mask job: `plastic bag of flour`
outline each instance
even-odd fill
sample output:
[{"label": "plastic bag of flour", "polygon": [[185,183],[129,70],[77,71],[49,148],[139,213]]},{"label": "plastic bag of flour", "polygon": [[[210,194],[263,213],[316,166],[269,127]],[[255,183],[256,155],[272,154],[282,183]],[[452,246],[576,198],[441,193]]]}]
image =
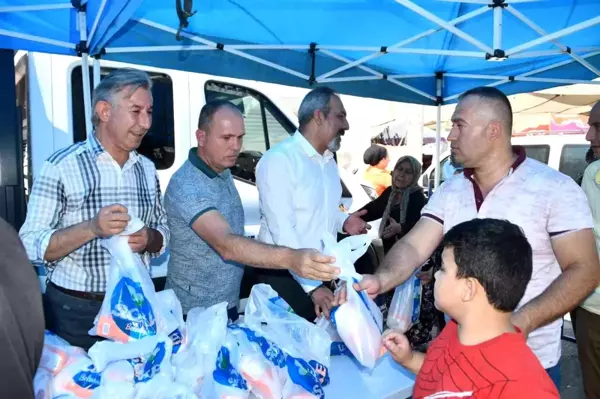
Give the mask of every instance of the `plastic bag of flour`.
[{"label": "plastic bag of flour", "polygon": [[156,335],[159,330],[166,329],[167,320],[161,314],[153,283],[146,267],[139,255],[133,253],[128,243],[128,236],[121,235],[102,240],[102,245],[110,252],[111,262],[106,293],[101,309],[95,320],[94,327],[90,330],[90,334],[125,343]]},{"label": "plastic bag of flour", "polygon": [[396,288],[391,302],[390,307],[386,321],[388,328],[396,329],[403,333],[409,330],[411,326],[419,321],[422,291],[421,280],[417,277],[415,273],[407,280]]}]

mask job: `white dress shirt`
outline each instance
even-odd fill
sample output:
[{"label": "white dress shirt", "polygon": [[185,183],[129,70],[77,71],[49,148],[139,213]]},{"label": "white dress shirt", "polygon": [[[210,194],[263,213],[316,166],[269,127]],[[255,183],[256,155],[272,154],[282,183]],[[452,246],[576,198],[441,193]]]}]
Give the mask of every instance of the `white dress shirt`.
[{"label": "white dress shirt", "polygon": [[[595,161],[586,168],[582,183],[582,187],[588,200],[594,222],[594,226],[593,230],[596,242],[597,249],[600,257],[600,161]],[[581,305],[582,308],[597,315],[600,315],[600,285]]]},{"label": "white dress shirt", "polygon": [[[323,251],[323,244],[321,239],[325,230],[334,235],[342,231],[343,225],[348,215],[340,210],[342,188],[338,167],[331,152],[327,151],[321,156],[299,131],[268,151],[257,164],[256,179],[260,202],[261,224],[258,239],[263,242],[297,249],[302,248],[310,248]],[[307,293],[319,286],[321,282],[302,278],[291,273]]]}]

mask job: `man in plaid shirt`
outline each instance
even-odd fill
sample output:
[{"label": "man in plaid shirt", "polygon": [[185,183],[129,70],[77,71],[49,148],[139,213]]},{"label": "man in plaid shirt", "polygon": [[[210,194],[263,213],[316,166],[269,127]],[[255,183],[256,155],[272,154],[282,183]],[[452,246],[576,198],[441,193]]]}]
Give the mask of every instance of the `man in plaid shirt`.
[{"label": "man in plaid shirt", "polygon": [[87,335],[102,304],[111,257],[101,244],[101,239],[121,233],[125,228],[131,215],[140,218],[145,224],[144,228],[129,238],[130,247],[148,262],[150,255],[160,255],[169,241],[169,236],[156,169],[151,161],[136,152],[152,122],[152,83],[146,72],[130,69],[119,69],[107,76],[94,91],[92,100],[94,132],[86,141],[74,144],[53,154],[46,162],[34,182],[29,201],[27,218],[19,233],[31,261],[44,263],[49,271],[48,284],[44,298],[44,305],[47,328],[76,346],[87,349],[98,339]]}]

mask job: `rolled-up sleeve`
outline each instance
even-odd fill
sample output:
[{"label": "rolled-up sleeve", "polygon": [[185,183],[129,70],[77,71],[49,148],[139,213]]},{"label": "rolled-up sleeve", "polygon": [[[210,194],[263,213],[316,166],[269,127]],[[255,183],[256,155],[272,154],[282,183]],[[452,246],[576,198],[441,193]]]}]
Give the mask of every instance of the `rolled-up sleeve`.
[{"label": "rolled-up sleeve", "polygon": [[155,179],[156,195],[153,213],[152,221],[149,227],[158,231],[163,237],[163,243],[162,247],[158,253],[150,254],[154,257],[158,257],[164,253],[168,245],[170,238],[170,233],[167,222],[167,214],[163,202],[159,179],[157,174],[155,174]]},{"label": "rolled-up sleeve", "polygon": [[46,162],[39,174],[35,179],[29,199],[26,219],[20,230],[19,235],[25,248],[30,261],[39,263],[42,262],[49,266],[52,266],[61,261],[45,262],[44,257],[53,234],[58,230],[60,221],[64,215],[66,207],[66,200],[64,186],[57,168],[51,162]]},{"label": "rolled-up sleeve", "polygon": [[[296,217],[294,209],[294,183],[291,177],[294,175],[290,161],[283,153],[274,152],[268,154],[262,158],[257,167],[256,176],[256,182],[259,194],[261,216],[265,219],[269,232],[274,244],[295,249],[302,248],[296,229]],[[291,272],[292,275],[307,293],[319,286],[322,282],[306,279],[298,276]]]}]

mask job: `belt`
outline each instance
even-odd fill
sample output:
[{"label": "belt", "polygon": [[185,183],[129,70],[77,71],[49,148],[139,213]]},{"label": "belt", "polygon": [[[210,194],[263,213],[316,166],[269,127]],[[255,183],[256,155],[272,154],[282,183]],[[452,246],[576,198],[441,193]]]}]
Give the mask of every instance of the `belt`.
[{"label": "belt", "polygon": [[105,294],[103,293],[98,293],[79,291],[67,289],[63,287],[57,285],[52,282],[47,283],[55,289],[67,295],[82,299],[93,301],[101,302],[104,300]]}]

